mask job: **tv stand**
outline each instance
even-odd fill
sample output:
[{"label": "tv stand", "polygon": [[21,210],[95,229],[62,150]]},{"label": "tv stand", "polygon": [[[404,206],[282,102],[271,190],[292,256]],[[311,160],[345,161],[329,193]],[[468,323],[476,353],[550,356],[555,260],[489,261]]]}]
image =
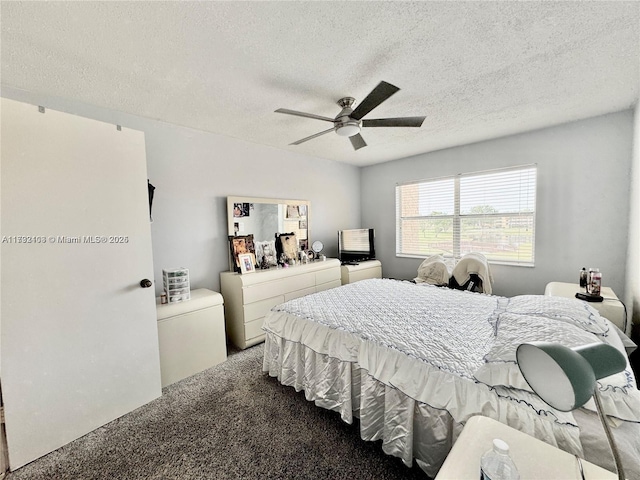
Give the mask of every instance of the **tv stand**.
[{"label": "tv stand", "polygon": [[382,269],[381,262],[377,260],[365,260],[367,261],[355,262],[348,262],[341,266],[341,279],[343,285],[366,279],[375,278],[382,278]]}]

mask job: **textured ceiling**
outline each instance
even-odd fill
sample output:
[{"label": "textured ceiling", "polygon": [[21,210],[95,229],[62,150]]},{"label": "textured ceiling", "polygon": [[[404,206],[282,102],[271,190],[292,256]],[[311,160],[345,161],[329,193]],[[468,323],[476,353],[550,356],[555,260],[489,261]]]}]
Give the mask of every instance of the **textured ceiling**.
[{"label": "textured ceiling", "polygon": [[[0,3],[1,47],[1,79],[3,85],[82,102],[314,156],[359,165],[366,165],[620,110],[631,107],[638,98],[640,79],[640,2],[456,2],[216,2],[4,2]],[[280,107],[333,117],[341,110],[335,102],[343,96],[355,96],[356,104],[383,79],[402,89],[364,118],[426,115],[422,128],[364,128],[362,134],[369,146],[354,152],[349,140],[331,133],[293,147],[287,144],[331,127],[323,121],[274,113]]]}]

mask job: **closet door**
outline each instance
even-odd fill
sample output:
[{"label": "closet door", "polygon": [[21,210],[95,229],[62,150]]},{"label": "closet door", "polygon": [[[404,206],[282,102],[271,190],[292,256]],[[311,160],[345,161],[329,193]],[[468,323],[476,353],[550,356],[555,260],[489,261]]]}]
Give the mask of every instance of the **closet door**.
[{"label": "closet door", "polygon": [[142,288],[140,282],[153,276],[144,138],[143,133],[52,110],[40,113],[38,107],[2,98],[1,121],[1,332],[0,364],[10,469],[19,467],[160,396],[161,388],[154,288]]}]

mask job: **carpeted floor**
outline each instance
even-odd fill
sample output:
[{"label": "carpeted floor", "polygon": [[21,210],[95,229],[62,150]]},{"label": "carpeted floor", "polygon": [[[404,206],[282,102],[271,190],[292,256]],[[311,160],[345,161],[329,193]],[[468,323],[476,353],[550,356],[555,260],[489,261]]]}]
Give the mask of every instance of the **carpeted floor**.
[{"label": "carpeted floor", "polygon": [[261,373],[263,343],[243,351],[231,351],[228,360],[222,364],[167,387],[160,398],[9,474],[6,480],[168,479],[406,479],[428,479],[416,465],[408,469],[399,459],[383,454],[380,442],[365,442],[359,438],[358,424],[348,425],[341,420],[338,414],[317,407],[292,389]]}]

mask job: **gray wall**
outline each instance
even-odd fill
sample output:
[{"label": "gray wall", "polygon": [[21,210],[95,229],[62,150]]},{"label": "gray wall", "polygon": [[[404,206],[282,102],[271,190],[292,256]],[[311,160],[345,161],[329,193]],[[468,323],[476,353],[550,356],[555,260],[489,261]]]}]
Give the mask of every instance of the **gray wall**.
[{"label": "gray wall", "polygon": [[405,279],[415,278],[421,259],[399,258],[395,257],[395,183],[517,165],[536,163],[538,167],[535,267],[492,266],[495,294],[510,296],[522,294],[542,294],[547,283],[551,281],[577,282],[581,267],[598,267],[603,274],[603,285],[611,287],[622,300],[625,294],[625,282],[633,128],[633,110],[621,112],[526,133],[439,151],[363,168],[361,175],[361,190],[362,226],[376,228],[376,255],[382,262],[384,276]]},{"label": "gray wall", "polygon": [[206,288],[219,291],[219,272],[228,270],[226,196],[243,196],[302,199],[311,201],[310,224],[310,239],[324,242],[324,254],[337,257],[337,230],[345,228],[357,228],[360,223],[359,169],[355,167],[249,143],[232,138],[193,130],[79,103],[3,87],[1,96],[140,130],[145,132],[148,176],[152,184],[156,187],[153,206],[152,237],[156,294],[162,293],[162,268],[186,267],[190,269],[192,288]]},{"label": "gray wall", "polygon": [[[190,269],[193,288],[203,287],[219,291],[219,272],[227,270],[226,196],[231,195],[303,199],[311,200],[310,238],[323,241],[327,256],[337,256],[337,229],[371,227],[376,228],[376,251],[386,277],[409,279],[415,276],[420,259],[395,258],[395,183],[529,163],[538,164],[538,201],[535,268],[493,265],[495,293],[508,296],[526,293],[542,293],[547,282],[554,280],[575,282],[580,267],[597,266],[603,273],[604,285],[612,287],[620,298],[629,298],[625,291],[628,226],[630,217],[637,245],[638,206],[630,212],[629,201],[635,114],[631,110],[522,134],[430,153],[364,168],[359,168],[167,124],[79,103],[3,87],[2,96],[145,131],[149,179],[156,187],[153,211],[152,235],[156,288],[160,294],[162,268],[186,267]],[[595,188],[594,201],[587,202],[588,188]],[[638,127],[636,123],[636,166],[638,162]],[[638,269],[636,254],[633,266],[634,271]]]}]

